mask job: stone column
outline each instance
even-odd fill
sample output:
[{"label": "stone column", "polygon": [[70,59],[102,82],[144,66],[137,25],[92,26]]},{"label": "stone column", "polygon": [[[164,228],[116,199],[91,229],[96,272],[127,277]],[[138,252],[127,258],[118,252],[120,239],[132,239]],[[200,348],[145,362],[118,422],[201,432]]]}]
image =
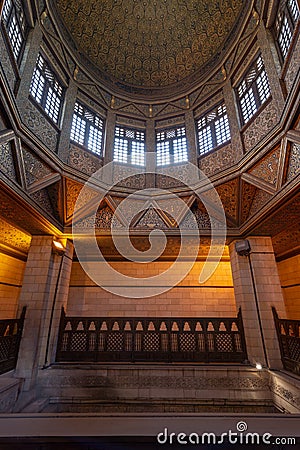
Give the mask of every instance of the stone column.
[{"label": "stone column", "polygon": [[52,248],[53,236],[33,236],[24,274],[23,284],[20,295],[19,302],[19,309],[21,310],[23,306],[27,307],[22,339],[21,341],[15,377],[24,378],[24,390],[27,391],[33,387],[38,373],[38,369],[53,361],[55,350],[55,343],[59,321],[61,307],[66,301],[70,275],[70,270],[73,248],[72,244],[67,243],[65,255],[62,256],[54,254]]},{"label": "stone column", "polygon": [[244,152],[242,140],[240,131],[240,127],[238,117],[238,112],[237,108],[235,95],[234,90],[232,86],[230,78],[227,79],[223,87],[224,102],[225,102],[229,123],[230,127],[231,139],[231,143],[232,151],[235,156],[236,163],[242,158]]},{"label": "stone column", "polygon": [[197,166],[197,153],[196,136],[195,123],[194,119],[193,112],[192,110],[188,110],[185,114],[186,135],[188,144],[189,156],[189,161],[193,164]]},{"label": "stone column", "polygon": [[65,105],[62,123],[61,124],[61,129],[59,142],[58,147],[58,154],[63,161],[67,162],[69,153],[70,134],[71,130],[72,123],[74,110],[77,94],[77,85],[71,78],[68,87],[66,91],[64,103]]},{"label": "stone column", "polygon": [[275,369],[282,368],[281,358],[271,306],[275,307],[280,317],[285,317],[285,307],[271,239],[270,237],[248,237],[251,248],[251,252],[249,256],[242,256],[238,255],[235,249],[235,242],[231,243],[229,247],[232,272],[237,308],[241,307],[247,348],[248,358],[252,364],[260,363],[264,366]]}]

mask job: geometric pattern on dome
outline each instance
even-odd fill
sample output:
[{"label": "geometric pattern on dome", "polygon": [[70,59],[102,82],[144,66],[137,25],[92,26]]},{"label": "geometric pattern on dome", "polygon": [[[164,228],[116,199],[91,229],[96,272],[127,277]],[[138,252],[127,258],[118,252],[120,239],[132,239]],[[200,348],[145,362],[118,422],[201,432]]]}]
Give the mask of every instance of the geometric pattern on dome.
[{"label": "geometric pattern on dome", "polygon": [[135,86],[160,87],[171,85],[194,74],[223,50],[245,6],[243,0],[212,0],[208,1],[180,0],[145,0],[141,2],[134,0],[57,0],[56,5],[59,16],[79,52],[83,54],[103,73],[115,80]]}]

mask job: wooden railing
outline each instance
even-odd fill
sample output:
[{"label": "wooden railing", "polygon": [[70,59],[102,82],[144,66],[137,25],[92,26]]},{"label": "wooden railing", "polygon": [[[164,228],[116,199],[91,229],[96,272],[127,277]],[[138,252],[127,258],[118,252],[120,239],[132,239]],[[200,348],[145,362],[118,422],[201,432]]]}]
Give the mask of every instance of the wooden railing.
[{"label": "wooden railing", "polygon": [[140,361],[159,362],[243,362],[247,358],[241,311],[236,318],[121,318],[99,318],[67,317],[62,309],[56,361],[60,362],[75,361],[94,362],[98,361],[115,362],[136,362]]},{"label": "wooden railing", "polygon": [[272,309],[281,353],[281,357],[284,368],[287,370],[300,375],[300,320],[281,319],[279,318],[275,308],[273,307]]},{"label": "wooden railing", "polygon": [[21,315],[19,319],[8,319],[0,320],[0,374],[13,370],[16,366],[18,355],[19,347],[21,339],[26,310],[24,306]]}]

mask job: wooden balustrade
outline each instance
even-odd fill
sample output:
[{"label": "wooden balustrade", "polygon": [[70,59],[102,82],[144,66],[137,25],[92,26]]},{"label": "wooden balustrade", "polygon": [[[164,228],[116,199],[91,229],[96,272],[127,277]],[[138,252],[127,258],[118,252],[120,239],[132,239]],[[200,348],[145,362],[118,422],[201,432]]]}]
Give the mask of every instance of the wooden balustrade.
[{"label": "wooden balustrade", "polygon": [[132,318],[125,317],[111,318],[67,317],[62,309],[57,352],[57,362],[78,361],[95,362],[99,361],[112,362],[191,362],[234,362],[241,363],[247,358],[241,311],[236,318]]},{"label": "wooden balustrade", "polygon": [[24,306],[21,315],[19,319],[8,319],[0,320],[0,374],[13,370],[16,366],[18,355],[19,347],[21,339],[26,310]]},{"label": "wooden balustrade", "polygon": [[273,307],[272,309],[281,353],[281,357],[284,368],[287,370],[300,375],[300,320],[281,319],[279,318],[275,308]]}]

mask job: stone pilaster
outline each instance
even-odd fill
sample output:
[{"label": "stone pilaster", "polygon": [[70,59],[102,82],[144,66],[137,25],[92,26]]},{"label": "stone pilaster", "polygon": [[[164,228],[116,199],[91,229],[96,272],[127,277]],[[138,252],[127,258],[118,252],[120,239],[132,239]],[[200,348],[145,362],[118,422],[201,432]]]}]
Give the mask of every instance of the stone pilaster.
[{"label": "stone pilaster", "polygon": [[282,110],[285,102],[281,84],[279,79],[278,70],[278,61],[275,61],[270,45],[269,32],[266,30],[262,20],[259,27],[257,38],[260,45],[261,52],[268,77],[272,95],[273,101],[275,101],[276,105],[278,109],[278,117]]},{"label": "stone pilaster", "polygon": [[77,91],[78,91],[76,83],[71,79],[70,79],[68,88],[67,88],[64,101],[65,106],[64,111],[63,119],[61,125],[61,130],[58,148],[58,154],[62,160],[66,162],[68,160],[69,150],[70,135],[75,104],[77,95]]},{"label": "stone pilaster", "polygon": [[[146,159],[146,188],[155,188],[155,182],[156,162],[156,148],[155,127],[155,123],[154,119],[148,119],[146,127]],[[148,153],[148,158],[147,156]]]},{"label": "stone pilaster", "polygon": [[[66,300],[69,282],[71,258],[73,249],[71,244],[67,245],[66,252],[64,256],[53,254],[52,248],[53,236],[33,236],[24,274],[23,284],[20,295],[19,302],[19,309],[26,305],[27,309],[22,339],[21,341],[16,372],[16,376],[24,379],[24,390],[29,390],[33,387],[38,371],[45,363],[53,361],[54,349],[54,344],[56,337],[60,314],[61,307]],[[46,362],[46,351],[49,355]]]},{"label": "stone pilaster", "polygon": [[16,98],[18,105],[21,110],[25,110],[24,109],[28,101],[29,91],[33,73],[40,48],[42,40],[42,31],[38,23],[37,23],[34,29],[30,33],[28,37],[29,47],[28,45],[26,49],[26,53],[23,58],[21,70],[22,74]]},{"label": "stone pilaster", "polygon": [[234,241],[229,247],[235,295],[236,299],[237,307],[241,307],[243,319],[248,356],[251,363],[255,364],[260,363],[271,368],[280,368],[282,367],[279,347],[271,307],[275,307],[280,317],[285,317],[285,311],[284,302],[273,249],[271,238],[267,237],[248,237],[252,251],[249,256],[241,256],[236,253]]},{"label": "stone pilaster", "polygon": [[108,164],[108,163],[113,161],[114,136],[116,121],[116,114],[108,109],[107,113],[106,124],[106,132],[104,146],[104,164]]}]

